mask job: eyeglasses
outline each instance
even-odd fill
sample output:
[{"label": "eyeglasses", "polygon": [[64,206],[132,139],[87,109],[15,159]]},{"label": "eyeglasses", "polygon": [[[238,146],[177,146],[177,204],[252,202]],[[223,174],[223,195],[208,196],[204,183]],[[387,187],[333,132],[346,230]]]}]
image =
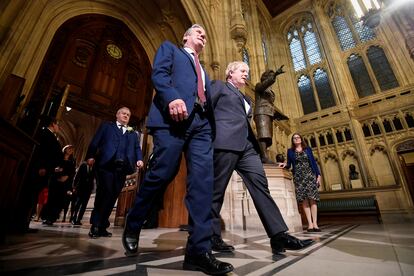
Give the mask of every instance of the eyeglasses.
[{"label": "eyeglasses", "polygon": [[298,139],[301,139],[301,137],[297,136],[292,138],[296,140]]}]

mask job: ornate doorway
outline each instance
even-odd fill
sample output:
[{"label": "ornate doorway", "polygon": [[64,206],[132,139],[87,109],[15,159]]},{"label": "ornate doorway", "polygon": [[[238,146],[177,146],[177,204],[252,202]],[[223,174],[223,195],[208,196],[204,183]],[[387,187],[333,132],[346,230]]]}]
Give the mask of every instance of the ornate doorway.
[{"label": "ornate doorway", "polygon": [[70,83],[70,89],[67,100],[66,105],[88,114],[104,119],[113,120],[116,110],[122,106],[128,106],[132,112],[132,123],[138,124],[142,122],[148,112],[152,96],[152,90],[150,78],[151,66],[148,56],[139,41],[123,22],[114,18],[101,15],[90,14],[75,17],[64,23],[57,31],[51,43],[38,75],[37,81],[29,102],[18,125],[28,133],[33,135],[38,125],[37,119],[42,115],[55,115],[62,97],[63,91],[66,85]]},{"label": "ornate doorway", "polygon": [[409,140],[407,141],[402,143],[397,146],[396,149],[402,170],[411,196],[411,198],[414,202],[414,140]]}]

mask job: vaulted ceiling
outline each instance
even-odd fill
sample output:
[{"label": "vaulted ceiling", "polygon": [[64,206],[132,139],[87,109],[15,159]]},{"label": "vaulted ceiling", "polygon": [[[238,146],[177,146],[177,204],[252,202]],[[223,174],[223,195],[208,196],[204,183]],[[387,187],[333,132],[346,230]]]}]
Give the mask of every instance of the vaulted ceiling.
[{"label": "vaulted ceiling", "polygon": [[295,4],[301,1],[299,0],[262,0],[272,17],[274,17],[281,13]]}]

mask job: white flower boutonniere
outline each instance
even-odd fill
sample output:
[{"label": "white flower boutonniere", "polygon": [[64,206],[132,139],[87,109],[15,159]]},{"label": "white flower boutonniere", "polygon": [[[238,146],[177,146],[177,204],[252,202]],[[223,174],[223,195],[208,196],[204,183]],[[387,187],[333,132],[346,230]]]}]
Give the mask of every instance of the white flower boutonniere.
[{"label": "white flower boutonniere", "polygon": [[126,131],[129,132],[134,132],[134,129],[132,127],[128,126],[127,125]]}]

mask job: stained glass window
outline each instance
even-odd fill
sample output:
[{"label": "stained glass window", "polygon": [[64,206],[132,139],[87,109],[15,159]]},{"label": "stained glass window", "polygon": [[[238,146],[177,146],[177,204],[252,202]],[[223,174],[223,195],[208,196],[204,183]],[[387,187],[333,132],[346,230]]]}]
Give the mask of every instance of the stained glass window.
[{"label": "stained glass window", "polygon": [[386,56],[382,48],[375,46],[373,46],[368,49],[367,54],[369,61],[382,91],[394,88],[399,86],[398,82],[393,72]]},{"label": "stained glass window", "polygon": [[358,35],[361,42],[365,42],[376,38],[374,31],[371,28],[366,25],[363,24],[362,20],[358,20],[355,16],[354,14],[350,14],[350,18]]},{"label": "stained glass window", "polygon": [[314,75],[314,79],[317,92],[321,108],[322,109],[334,106],[336,104],[335,103],[332,92],[327,73],[323,70],[319,68],[315,71]]},{"label": "stained glass window", "polygon": [[296,72],[298,71],[306,68],[305,59],[301,45],[300,40],[297,38],[293,38],[290,43],[290,49],[293,61],[294,69]]},{"label": "stained glass window", "polygon": [[314,33],[310,31],[307,31],[304,37],[304,41],[308,58],[311,65],[318,63],[321,61],[321,56],[318,43],[316,37]]},{"label": "stained glass window", "polygon": [[348,59],[348,67],[350,72],[356,89],[360,98],[365,97],[374,94],[374,88],[368,73],[365,65],[361,57],[355,54],[352,54]]},{"label": "stained glass window", "polygon": [[[245,62],[250,68],[250,60],[248,51],[244,46],[242,49],[242,58],[243,62]],[[250,72],[249,70],[248,78],[250,81]]]},{"label": "stained glass window", "polygon": [[356,43],[353,37],[352,32],[348,25],[345,18],[341,16],[335,16],[332,21],[332,24],[340,44],[342,51],[347,50],[355,47]]},{"label": "stained glass window", "polygon": [[298,78],[298,87],[304,114],[308,114],[319,110],[318,108],[322,109],[336,105],[334,98],[328,75],[325,69],[321,68],[314,70],[311,65],[319,64],[323,64],[323,57],[316,32],[314,30],[311,18],[307,17],[296,21],[290,28],[287,35],[293,66]]},{"label": "stained glass window", "polygon": [[311,82],[308,76],[303,75],[299,78],[298,83],[298,87],[304,113],[304,114],[308,114],[317,111],[317,108],[313,93],[313,90]]}]

